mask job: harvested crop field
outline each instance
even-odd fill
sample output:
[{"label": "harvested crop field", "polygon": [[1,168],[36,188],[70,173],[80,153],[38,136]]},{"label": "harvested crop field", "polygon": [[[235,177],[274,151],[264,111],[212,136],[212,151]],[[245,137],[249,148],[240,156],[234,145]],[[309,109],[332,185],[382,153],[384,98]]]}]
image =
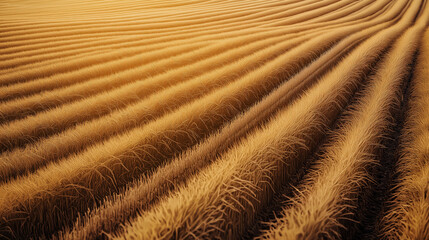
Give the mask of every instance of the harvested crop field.
[{"label": "harvested crop field", "polygon": [[93,0],[0,0],[0,239],[349,239],[429,239],[429,71],[429,2],[425,0],[161,0]]}]

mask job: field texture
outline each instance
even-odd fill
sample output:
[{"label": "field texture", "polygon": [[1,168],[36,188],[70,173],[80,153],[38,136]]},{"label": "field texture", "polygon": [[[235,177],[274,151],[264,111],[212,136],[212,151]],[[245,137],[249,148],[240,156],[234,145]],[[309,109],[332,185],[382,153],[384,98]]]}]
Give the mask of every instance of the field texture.
[{"label": "field texture", "polygon": [[0,0],[0,239],[360,239],[429,239],[429,2],[424,0],[98,0]]}]

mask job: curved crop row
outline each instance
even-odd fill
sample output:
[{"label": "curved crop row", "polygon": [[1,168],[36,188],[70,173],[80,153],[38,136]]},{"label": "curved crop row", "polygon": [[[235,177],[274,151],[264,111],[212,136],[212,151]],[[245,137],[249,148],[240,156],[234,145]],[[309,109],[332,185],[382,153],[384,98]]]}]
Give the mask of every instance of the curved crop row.
[{"label": "curved crop row", "polygon": [[298,195],[290,200],[291,203],[283,208],[281,216],[271,223],[271,228],[261,237],[268,239],[298,239],[304,234],[310,239],[329,238],[327,239],[341,238],[341,229],[355,219],[354,215],[361,189],[368,185],[371,178],[371,169],[377,162],[376,150],[380,147],[381,141],[388,131],[389,122],[391,118],[391,109],[398,106],[400,88],[409,71],[408,63],[410,64],[420,41],[420,37],[429,16],[425,14],[417,25],[409,30],[399,39],[378,70],[369,88],[335,136],[334,141],[327,146],[322,157],[318,161],[316,166],[306,178],[305,182],[300,186]]},{"label": "curved crop row", "polygon": [[[91,64],[95,64],[105,62],[109,59],[114,59],[120,56],[130,56],[135,55],[140,46],[145,45],[145,50],[163,48],[174,45],[180,45],[184,43],[207,41],[213,40],[218,41],[225,38],[242,37],[251,34],[260,34],[259,30],[251,28],[252,29],[245,29],[228,33],[224,28],[222,33],[216,32],[198,32],[202,35],[193,36],[189,36],[185,39],[180,39],[180,35],[167,36],[170,41],[164,42],[157,34],[155,39],[152,38],[146,39],[150,36],[142,36],[122,37],[118,39],[110,39],[103,41],[98,39],[89,43],[89,49],[84,48],[81,44],[71,44],[70,41],[64,41],[68,47],[77,48],[78,52],[83,51],[77,54],[75,50],[66,51],[62,48],[51,47],[46,49],[54,49],[55,54],[50,54],[54,57],[59,55],[65,58],[64,54],[71,52],[70,54],[76,54],[69,57],[71,62],[61,62],[57,59],[49,60],[43,60],[43,54],[31,57],[37,62],[24,65],[22,63],[23,59],[13,56],[11,61],[20,61],[19,66],[3,70],[3,76],[0,76],[0,84],[4,85],[16,82],[21,82],[42,76],[47,77],[47,76],[77,69]],[[107,54],[98,54],[88,57],[82,63],[75,59],[84,56],[90,51],[99,51],[105,48],[128,49],[127,51],[112,51]],[[282,32],[289,31],[290,33],[308,30],[311,27],[297,27],[290,29],[278,29]],[[328,26],[333,27],[326,24],[319,24],[312,24],[318,27]],[[57,65],[49,66],[49,63],[58,61]],[[44,49],[42,45],[37,48],[37,50]],[[277,31],[271,31],[264,33],[267,34],[273,33]],[[47,67],[39,69],[42,65]],[[111,42],[113,42],[109,45],[104,45]],[[133,47],[135,51],[130,51]],[[2,64],[8,63],[3,61]],[[20,70],[20,74],[16,73]],[[13,64],[18,65],[18,62]]]},{"label": "curved crop row", "polygon": [[[99,199],[109,192],[119,188],[135,177],[158,166],[165,160],[170,158],[175,154],[193,145],[257,101],[290,76],[298,71],[316,55],[320,54],[330,46],[330,42],[342,37],[339,33],[328,33],[308,41],[244,76],[240,79],[219,90],[212,93],[199,100],[186,105],[172,113],[150,123],[91,147],[80,154],[74,155],[39,170],[33,174],[7,182],[0,189],[0,219],[5,231],[8,227],[18,234],[17,228],[25,228],[29,232],[49,232],[64,223],[58,221],[59,217],[65,222],[71,221],[78,211],[82,211],[91,205],[95,199]],[[52,207],[51,202],[55,202],[55,209],[51,211]],[[24,216],[28,216],[31,221],[26,221]],[[320,45],[321,40],[327,44]],[[47,221],[50,225],[42,223]],[[75,200],[78,195],[80,200]]]},{"label": "curved crop row", "polygon": [[[39,136],[44,136],[55,131],[59,131],[70,125],[80,121],[87,120],[93,117],[102,115],[119,105],[124,105],[135,100],[134,94],[140,97],[145,95],[134,93],[136,89],[142,89],[144,83],[137,82],[136,84],[126,86],[108,94],[100,95],[95,98],[81,101],[63,108],[58,108],[48,112],[15,122],[2,126],[0,141],[4,147],[12,148],[14,146],[21,145],[29,139],[35,139]],[[390,19],[397,15],[397,9],[401,9],[399,4],[397,8],[384,18],[377,19],[373,22],[364,23],[348,29],[350,32],[370,26]],[[19,103],[17,106],[4,104],[3,108],[10,108],[9,112],[20,111],[16,109],[22,109],[25,113],[25,109],[29,109],[33,110],[33,107],[40,105],[40,99],[36,98],[32,102],[31,100],[26,108]],[[45,94],[54,99],[61,99],[61,96],[50,93]],[[168,73],[161,76],[161,78],[169,77]],[[123,100],[119,103],[116,98]],[[86,89],[90,86],[82,85]],[[124,93],[119,95],[114,95],[120,92]],[[41,126],[36,129],[32,126]],[[157,82],[156,78],[151,82]],[[51,100],[52,103],[59,100]],[[179,75],[184,73],[177,72]],[[58,117],[64,121],[57,119]],[[68,124],[64,126],[64,122]],[[169,73],[174,75],[174,72]],[[145,91],[143,94],[147,94]]]},{"label": "curved crop row", "polygon": [[[98,26],[95,28],[87,27],[71,28],[68,24],[66,31],[57,31],[60,29],[50,28],[43,31],[34,31],[29,34],[27,30],[16,35],[2,36],[5,41],[16,41],[35,38],[40,39],[47,37],[54,36],[54,37],[72,35],[78,34],[99,33],[107,32],[108,33],[120,31],[139,30],[147,30],[152,29],[158,33],[162,30],[171,32],[171,30],[183,30],[189,28],[195,29],[200,29],[206,26],[217,26],[221,25],[225,26],[225,23],[230,23],[230,25],[241,25],[245,23],[259,22],[263,21],[266,16],[266,12],[262,12],[257,8],[250,8],[243,6],[230,13],[228,11],[224,11],[213,16],[208,16],[203,12],[199,12],[199,14],[205,14],[204,18],[195,17],[189,20],[181,20],[173,17],[174,21],[165,22],[161,21],[154,22],[150,20],[144,21],[122,22],[118,21],[114,24],[110,24],[106,26]],[[282,17],[287,17],[302,13],[306,10],[304,9],[294,14],[289,14],[291,6],[282,6],[274,10],[278,12],[282,12]],[[337,2],[334,0],[329,0],[319,4],[321,6]],[[275,17],[277,16],[271,13],[270,16]]]},{"label": "curved crop row", "polygon": [[[261,50],[228,65],[206,73],[174,86],[162,90],[143,100],[103,117],[87,121],[53,137],[35,143],[24,148],[18,148],[13,151],[4,153],[0,158],[0,181],[8,178],[49,163],[54,160],[85,148],[92,144],[136,126],[143,124],[179,107],[190,101],[202,96],[210,91],[237,80],[241,76],[289,49],[291,44],[297,44],[301,39],[281,42]],[[121,91],[122,96],[107,93],[111,96],[99,96],[103,101],[121,99],[120,104],[127,100],[126,95],[130,95],[131,91]],[[55,115],[61,116],[64,123],[70,123],[72,116],[76,116],[76,111],[67,110],[55,111]],[[55,130],[63,128],[60,121],[52,123],[52,119],[57,119],[51,114],[44,119],[49,120]],[[109,102],[102,105],[98,102],[93,104],[98,112],[103,105],[109,110],[113,104]],[[33,120],[34,125],[39,126],[43,125],[43,118],[37,115]],[[24,136],[28,136],[32,132],[16,126],[11,129],[19,130]],[[169,79],[178,73],[167,74],[166,80],[171,84]],[[139,87],[147,92],[150,85]],[[74,108],[89,111],[80,105]],[[32,126],[27,121],[20,126]],[[159,84],[161,79],[156,79],[153,84]],[[137,86],[131,86],[126,89],[138,89]],[[207,67],[212,66],[212,62],[208,62]],[[95,116],[93,112],[89,112],[89,116]],[[81,119],[84,114],[77,114]],[[196,69],[201,69],[198,65]]]},{"label": "curved crop row", "polygon": [[[362,78],[366,69],[370,68],[369,63],[375,62],[378,56],[388,45],[388,38],[391,42],[409,23],[413,13],[411,12],[403,23],[381,32],[365,42],[357,48],[333,70],[299,100],[284,110],[262,129],[252,134],[246,139],[241,141],[206,169],[191,179],[187,185],[161,202],[158,206],[142,214],[126,226],[125,233],[117,238],[143,238],[147,239],[172,238],[182,239],[187,237],[204,238],[233,238],[244,232],[246,226],[252,223],[256,213],[269,201],[272,191],[288,178],[289,173],[296,171],[303,159],[316,144],[323,134],[324,130],[342,109]],[[378,44],[381,38],[385,44]]]},{"label": "curved crop row", "polygon": [[429,73],[429,30],[427,30],[423,38],[412,84],[412,90],[410,104],[409,115],[406,121],[405,130],[402,137],[403,143],[402,156],[399,163],[399,178],[398,183],[391,208],[384,218],[384,227],[383,236],[387,239],[429,239],[429,179],[429,129],[428,125],[429,121],[429,113],[428,109],[429,99],[429,83],[428,79]]},{"label": "curved crop row", "polygon": [[146,209],[164,195],[172,191],[189,178],[211,162],[211,157],[222,153],[258,126],[267,122],[272,115],[279,109],[287,105],[294,99],[298,97],[301,92],[311,86],[319,75],[325,72],[334,65],[350,47],[361,41],[363,37],[380,30],[384,26],[379,26],[356,34],[344,39],[314,62],[288,81],[283,84],[260,102],[244,113],[238,116],[221,130],[198,145],[182,154],[164,166],[160,167],[152,174],[146,175],[123,193],[110,198],[106,199],[102,206],[88,213],[85,218],[79,219],[72,231],[61,232],[60,239],[79,239],[101,237],[102,234],[108,234],[119,228],[120,224],[128,218],[136,215],[138,210]]},{"label": "curved crop row", "polygon": [[[2,120],[10,120],[16,118],[21,118],[31,113],[58,106],[65,103],[87,98],[98,93],[102,93],[110,90],[114,91],[124,85],[135,83],[134,85],[140,84],[143,81],[150,81],[160,75],[165,76],[172,73],[177,72],[177,76],[187,76],[191,77],[210,70],[207,66],[208,61],[213,64],[213,68],[233,61],[252,52],[252,47],[256,51],[265,45],[269,44],[273,44],[281,38],[275,36],[253,42],[249,39],[242,39],[238,42],[234,41],[228,43],[208,45],[197,50],[195,49],[202,46],[193,43],[191,51],[174,56],[167,57],[163,59],[155,61],[151,58],[147,59],[147,64],[143,64],[145,59],[140,56],[133,58],[135,62],[143,65],[139,66],[120,72],[116,72],[109,74],[109,65],[104,69],[99,69],[103,74],[99,77],[92,78],[88,75],[97,75],[98,71],[92,71],[98,67],[95,67],[91,69],[83,70],[79,73],[74,72],[50,79],[54,83],[63,77],[74,81],[79,78],[88,80],[84,82],[27,97],[5,102],[0,105],[0,113],[4,116]],[[129,61],[125,60],[120,64],[128,67]],[[244,48],[240,45],[249,45],[247,53]],[[188,69],[188,73],[183,73],[184,69]],[[178,80],[171,80],[172,85]],[[36,81],[31,85],[37,85]],[[28,90],[33,87],[27,86]]]},{"label": "curved crop row", "polygon": [[[127,42],[126,44],[124,43],[119,44],[118,47],[121,45],[131,46],[134,45],[139,44],[143,44],[143,42],[142,41],[138,41],[134,43],[130,44],[126,39],[120,38],[123,39],[120,41],[125,41]],[[288,9],[288,11],[284,12],[282,12],[282,15],[276,17],[283,17],[287,16],[287,12],[294,9]],[[314,24],[318,26],[317,27],[320,27],[327,24],[328,23],[316,23]],[[33,68],[33,71],[30,71],[30,72],[33,76],[35,71],[35,73],[39,72],[38,70]],[[267,17],[273,18],[275,14],[270,13]],[[103,42],[96,41],[98,42],[96,43],[91,43],[91,46],[95,44],[103,44]],[[222,29],[223,35],[226,31],[226,29],[224,28]],[[40,56],[34,56],[35,59],[39,59]],[[341,21],[342,23],[346,23],[348,21]],[[40,47],[36,49],[40,49],[40,48],[44,49],[41,45]],[[18,58],[20,59],[15,59],[21,61],[24,59]],[[22,74],[18,76],[21,78],[23,77]],[[140,35],[137,39],[141,39]],[[79,47],[79,51],[82,51],[81,47],[80,49]],[[57,54],[63,54],[63,52],[61,52]],[[113,40],[115,41],[119,41],[120,40]],[[75,67],[75,65],[71,65],[74,67]],[[106,41],[110,41],[112,40],[108,40]],[[49,48],[47,49],[51,49],[53,48]],[[314,25],[313,30],[315,26]],[[201,32],[201,31],[202,30],[198,31]],[[183,34],[183,32],[180,33]],[[278,11],[280,10],[275,10]],[[158,41],[160,40],[159,38]],[[71,40],[66,40],[69,41]]]},{"label": "curved crop row", "polygon": [[36,1],[0,0],[0,239],[320,239],[363,238],[404,239],[425,239],[429,234],[427,141],[427,66],[429,11],[429,0],[182,0]]},{"label": "curved crop row", "polygon": [[[120,30],[115,31],[111,32],[95,33],[89,33],[76,35],[66,36],[60,36],[58,37],[54,35],[41,38],[26,39],[16,40],[0,43],[0,48],[8,48],[20,46],[28,44],[36,44],[46,42],[60,42],[64,40],[76,39],[80,39],[88,37],[100,36],[105,37],[105,36],[116,37],[126,35],[154,34],[167,36],[176,33],[173,29],[160,33],[159,29],[163,29],[164,26],[168,28],[168,24],[155,24],[153,23],[146,26],[150,29],[144,29],[143,27],[139,26],[130,29],[126,31]],[[245,21],[241,24],[233,23],[222,24],[222,31],[219,31],[219,25],[211,25],[213,26],[199,28],[198,25],[187,29],[181,29],[176,31],[182,33],[191,33],[195,34],[202,31],[210,31],[223,32],[223,30],[235,31],[237,30],[256,27],[261,24],[258,22],[254,22],[246,23],[249,21]],[[280,17],[285,17],[283,16],[277,16]]]},{"label": "curved crop row", "polygon": [[[112,114],[128,122],[136,121],[135,125],[142,121],[136,120],[145,118],[141,116],[151,116],[140,112],[146,110],[148,106],[140,106],[141,111],[132,109],[139,109],[139,99],[143,101],[147,98],[158,103],[148,108],[155,108],[162,103],[169,103],[162,98],[156,99],[157,96],[168,98],[174,97],[175,92],[186,90],[187,86],[197,88],[205,83],[210,83],[214,87],[219,83],[227,83],[234,80],[261,63],[265,62],[286,51],[292,46],[296,45],[301,39],[297,38],[290,41],[282,42],[267,48],[212,71],[209,70],[212,65],[220,60],[229,61],[227,57],[230,53],[221,54],[219,58],[208,59],[198,64],[184,67],[158,76],[145,81],[140,81],[106,93],[68,105],[14,122],[9,123],[5,126],[0,127],[4,131],[0,131],[0,142],[5,147],[10,148],[31,142],[39,138],[48,136],[56,132],[66,129],[76,123],[82,122],[107,113],[116,108],[125,107],[130,104],[123,112],[129,112],[128,116],[120,116],[124,114],[114,112],[113,110]],[[182,101],[175,100],[176,103],[162,109],[171,109]],[[202,68],[208,69],[207,73],[199,72]],[[192,73],[196,74],[196,77],[188,79],[188,75],[192,76]],[[174,89],[168,90],[168,86]],[[179,73],[181,77],[176,77]],[[204,80],[202,77],[208,77]],[[198,95],[198,91],[194,94]],[[176,96],[180,99],[180,95]]]}]

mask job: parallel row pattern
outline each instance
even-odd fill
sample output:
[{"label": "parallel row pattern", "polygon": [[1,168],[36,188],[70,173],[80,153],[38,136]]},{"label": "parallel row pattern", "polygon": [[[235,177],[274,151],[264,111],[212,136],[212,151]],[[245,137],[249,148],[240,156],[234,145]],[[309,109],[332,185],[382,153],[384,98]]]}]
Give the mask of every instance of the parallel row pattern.
[{"label": "parallel row pattern", "polygon": [[236,0],[222,1],[206,0],[100,1],[66,0],[20,1],[0,0],[0,239],[13,239],[347,239],[351,238],[429,239],[429,197],[428,119],[429,3],[424,0]]}]

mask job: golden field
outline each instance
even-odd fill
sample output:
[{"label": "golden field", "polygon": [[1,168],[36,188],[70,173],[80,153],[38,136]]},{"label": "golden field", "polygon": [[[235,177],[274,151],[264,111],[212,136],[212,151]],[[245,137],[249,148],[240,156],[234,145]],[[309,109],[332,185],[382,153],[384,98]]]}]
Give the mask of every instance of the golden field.
[{"label": "golden field", "polygon": [[0,0],[0,239],[340,239],[429,239],[429,2],[423,0],[124,0]]}]

